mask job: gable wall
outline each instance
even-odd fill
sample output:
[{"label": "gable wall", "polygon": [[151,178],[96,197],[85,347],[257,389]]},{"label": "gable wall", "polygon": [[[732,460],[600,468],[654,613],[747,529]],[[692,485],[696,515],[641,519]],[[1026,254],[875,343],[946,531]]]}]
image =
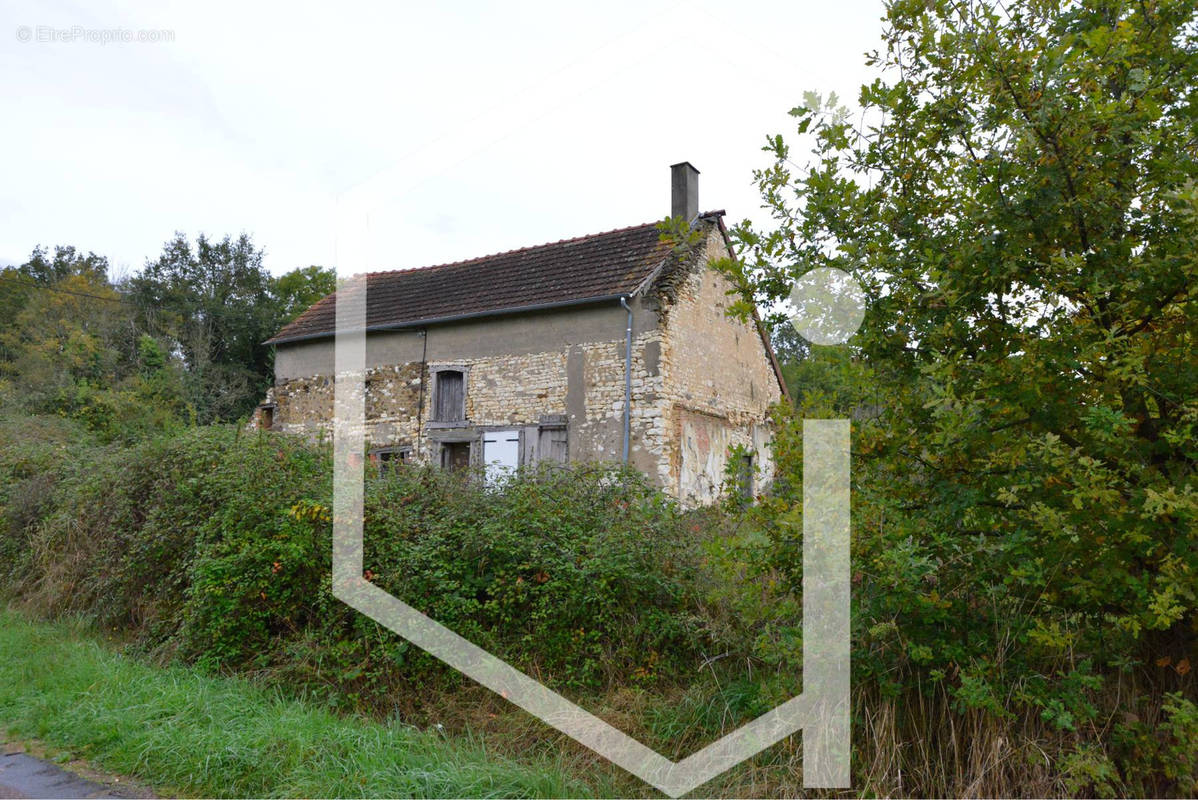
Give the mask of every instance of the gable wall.
[{"label": "gable wall", "polygon": [[707,239],[702,269],[695,270],[678,285],[676,298],[665,313],[662,361],[664,388],[661,400],[663,423],[668,444],[668,473],[663,481],[680,500],[698,503],[714,501],[722,483],[728,448],[740,445],[752,449],[758,470],[757,486],[772,478],[773,469],[769,448],[770,432],[765,421],[769,407],[782,397],[771,360],[755,325],[729,318],[725,312],[735,298],[727,293],[733,287],[726,277],[706,265],[707,261],[728,255],[721,233],[713,229]]}]

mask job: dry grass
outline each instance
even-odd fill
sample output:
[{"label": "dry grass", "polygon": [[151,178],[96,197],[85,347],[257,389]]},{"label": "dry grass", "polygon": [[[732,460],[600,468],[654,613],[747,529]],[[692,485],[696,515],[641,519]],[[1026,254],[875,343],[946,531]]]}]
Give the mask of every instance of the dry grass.
[{"label": "dry grass", "polygon": [[[1113,724],[1129,712],[1119,710],[1119,702],[1132,693],[1144,700],[1155,696],[1148,685],[1132,686],[1129,679],[1099,698],[1108,712],[1081,731],[1061,731],[1031,713],[1003,718],[980,710],[956,711],[945,691],[911,692],[899,698],[883,697],[877,691],[859,690],[854,695],[853,788],[843,792],[807,790],[802,785],[801,736],[793,736],[722,775],[696,791],[695,796],[712,797],[1051,797],[1090,796],[1097,791],[1093,785],[1069,776],[1061,762],[1083,743],[1090,759],[1115,756],[1104,748]],[[472,687],[421,704],[419,714],[423,719],[478,738],[489,751],[515,756],[555,757],[570,772],[615,788],[620,796],[653,797],[658,793],[557,732],[482,688]],[[682,757],[746,721],[730,710],[720,729],[689,730],[678,738],[663,739],[650,721],[680,709],[691,692],[677,688],[658,692],[621,689],[580,702],[595,714],[673,758]],[[1147,793],[1142,782],[1137,788],[1117,781],[1110,787],[1115,795],[1176,794],[1176,788],[1163,783]],[[1161,720],[1160,695],[1142,704],[1141,720],[1154,728]]]}]

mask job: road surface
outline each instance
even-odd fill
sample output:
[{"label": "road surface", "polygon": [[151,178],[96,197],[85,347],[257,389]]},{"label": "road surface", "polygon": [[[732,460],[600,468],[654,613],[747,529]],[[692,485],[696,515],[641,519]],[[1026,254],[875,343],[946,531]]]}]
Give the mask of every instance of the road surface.
[{"label": "road surface", "polygon": [[0,743],[0,799],[11,800],[22,798],[143,798],[149,796],[143,788],[133,785],[121,785],[121,778],[94,775],[96,781],[69,771],[53,763],[21,751],[18,746]]}]

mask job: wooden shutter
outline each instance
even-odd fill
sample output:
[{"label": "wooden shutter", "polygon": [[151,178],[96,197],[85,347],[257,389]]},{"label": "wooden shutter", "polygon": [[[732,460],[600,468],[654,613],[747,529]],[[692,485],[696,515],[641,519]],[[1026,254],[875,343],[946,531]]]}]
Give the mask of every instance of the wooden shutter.
[{"label": "wooden shutter", "polygon": [[436,402],[434,420],[444,422],[464,420],[464,376],[461,371],[445,370],[437,373],[436,392]]},{"label": "wooden shutter", "polygon": [[568,458],[567,446],[568,438],[566,414],[558,415],[544,415],[538,430],[536,450],[536,460],[566,463]]},{"label": "wooden shutter", "polygon": [[539,430],[539,460],[563,463],[567,462],[567,429],[554,427]]}]

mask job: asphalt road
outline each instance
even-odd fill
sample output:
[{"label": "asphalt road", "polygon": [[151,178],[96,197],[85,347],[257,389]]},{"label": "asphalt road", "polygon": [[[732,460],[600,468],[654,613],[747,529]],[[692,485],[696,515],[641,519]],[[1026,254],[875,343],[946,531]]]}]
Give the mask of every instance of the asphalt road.
[{"label": "asphalt road", "polygon": [[144,796],[137,792],[123,793],[120,788],[96,782],[67,771],[55,764],[21,752],[0,752],[0,797],[6,800],[18,798],[126,798]]}]

